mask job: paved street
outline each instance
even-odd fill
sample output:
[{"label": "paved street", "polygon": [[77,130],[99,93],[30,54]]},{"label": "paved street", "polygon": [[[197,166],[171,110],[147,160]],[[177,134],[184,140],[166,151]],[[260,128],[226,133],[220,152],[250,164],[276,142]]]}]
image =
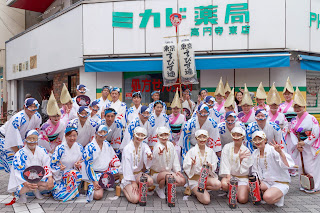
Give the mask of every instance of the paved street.
[{"label": "paved street", "polygon": [[100,201],[94,201],[87,204],[84,197],[81,197],[74,201],[64,203],[58,202],[49,197],[42,200],[38,200],[32,197],[28,198],[28,204],[26,205],[15,204],[14,207],[3,205],[11,200],[6,191],[8,176],[4,171],[0,171],[0,212],[29,212],[34,213],[47,212],[62,213],[93,212],[112,212],[116,213],[133,212],[181,212],[212,212],[225,213],[230,212],[234,213],[239,212],[300,212],[320,212],[320,194],[310,195],[307,194],[298,190],[298,177],[292,178],[293,182],[289,192],[285,199],[285,205],[281,208],[264,204],[260,206],[254,206],[250,203],[243,205],[239,205],[237,209],[233,210],[230,209],[227,204],[227,199],[225,196],[221,197],[217,196],[219,193],[212,193],[210,205],[205,206],[199,203],[194,196],[189,197],[187,201],[183,200],[183,189],[180,187],[177,194],[178,198],[177,204],[175,208],[169,208],[163,199],[162,201],[157,195],[149,196],[147,206],[142,208],[138,205],[128,203],[125,197],[121,197],[116,200],[110,200],[110,198],[114,198],[116,192],[106,192],[104,198]]}]

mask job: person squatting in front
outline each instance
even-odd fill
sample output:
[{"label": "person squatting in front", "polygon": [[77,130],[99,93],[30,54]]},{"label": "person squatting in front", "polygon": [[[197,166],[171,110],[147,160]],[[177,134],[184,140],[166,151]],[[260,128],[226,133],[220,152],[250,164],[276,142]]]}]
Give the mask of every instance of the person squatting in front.
[{"label": "person squatting in front", "polygon": [[165,183],[167,179],[166,175],[171,174],[173,175],[176,181],[176,186],[181,186],[185,185],[186,181],[182,173],[181,172],[181,168],[180,163],[177,152],[176,152],[174,144],[168,140],[170,135],[170,130],[166,127],[157,127],[157,135],[159,142],[155,146],[153,152],[153,160],[150,171],[150,174],[153,179],[153,182],[159,185],[156,189],[157,194],[161,199],[165,199],[165,195],[164,191]]},{"label": "person squatting in front", "polygon": [[287,154],[282,148],[281,150],[281,145],[277,144],[275,141],[267,143],[267,138],[266,134],[262,131],[255,131],[252,136],[254,145],[258,148],[252,153],[253,165],[252,172],[257,174],[261,181],[260,187],[263,193],[263,200],[268,204],[274,204],[279,207],[284,206],[284,196],[288,193],[289,189],[289,184],[291,180],[290,175],[288,170],[294,166],[294,162],[289,154]]},{"label": "person squatting in front", "polygon": [[[120,187],[123,191],[125,196],[129,202],[134,203],[139,203],[139,186],[140,178],[143,174],[144,170],[149,169],[152,163],[153,156],[151,151],[148,145],[143,142],[147,136],[147,130],[142,127],[136,127],[134,131],[133,139],[129,143],[123,150],[122,157],[121,166],[118,172],[123,175]],[[150,188],[153,184],[153,180],[149,175],[145,174],[147,177],[147,184]]]},{"label": "person squatting in front", "polygon": [[99,201],[103,196],[104,191],[99,184],[100,177],[104,172],[108,172],[118,178],[118,168],[121,166],[120,161],[111,145],[106,139],[108,134],[110,130],[106,125],[101,125],[97,128],[95,137],[85,148],[84,156],[85,166],[85,172],[83,172],[83,180],[91,183],[88,187],[87,198],[88,203],[94,199]]},{"label": "person squatting in front", "polygon": [[[51,169],[50,168],[50,158],[46,150],[38,145],[38,139],[39,135],[36,130],[30,130],[26,132],[25,141],[26,145],[15,154],[14,157],[9,180],[8,188],[8,192],[13,192],[18,199],[18,203],[26,203],[27,201],[26,193],[32,191],[37,199],[44,199],[40,192],[44,190],[51,190],[54,186]],[[45,171],[44,177],[37,183],[31,183],[26,180],[23,174],[26,169],[32,166],[42,166]],[[38,178],[36,173],[34,178]],[[28,178],[31,179],[30,174]]]},{"label": "person squatting in front", "polygon": [[252,162],[250,150],[243,144],[246,135],[244,129],[240,127],[234,127],[231,131],[231,135],[234,141],[225,145],[222,150],[221,160],[219,174],[222,178],[221,182],[222,190],[229,191],[229,186],[231,177],[236,177],[239,181],[238,180],[237,198],[239,203],[247,203],[249,194],[248,181],[249,169],[252,165]]},{"label": "person squatting in front", "polygon": [[[199,202],[206,205],[210,203],[210,195],[207,190],[220,190],[221,184],[219,180],[218,181],[218,176],[214,172],[217,167],[218,158],[216,154],[213,149],[206,146],[207,141],[209,137],[208,131],[199,129],[195,133],[195,137],[198,143],[188,151],[184,159],[183,168],[187,176],[189,185],[192,191],[196,196]],[[209,175],[207,179],[205,191],[204,189],[203,193],[198,191],[198,187],[199,187],[198,183],[200,178],[201,171],[204,165],[209,166]]]}]

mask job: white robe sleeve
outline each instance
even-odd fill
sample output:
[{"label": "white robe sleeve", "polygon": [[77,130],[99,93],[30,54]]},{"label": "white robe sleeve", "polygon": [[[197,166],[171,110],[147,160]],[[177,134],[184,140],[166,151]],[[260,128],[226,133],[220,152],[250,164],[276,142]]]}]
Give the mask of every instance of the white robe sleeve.
[{"label": "white robe sleeve", "polygon": [[[18,117],[18,115],[9,120],[6,126],[5,137],[4,149],[9,149],[12,147],[19,146],[23,146],[23,141],[21,137],[19,129],[21,128],[22,118],[20,114],[20,112]],[[27,125],[26,123],[25,125]]]},{"label": "white robe sleeve", "polygon": [[[196,165],[194,165],[191,169],[192,162],[192,158],[191,160],[192,154],[191,152],[194,150],[189,150],[186,155],[183,162],[183,168],[185,172],[188,177],[188,178],[192,178],[193,177],[195,173],[195,169]],[[198,160],[197,158],[196,160]]]},{"label": "white robe sleeve", "polygon": [[289,154],[288,155],[285,151],[281,151],[285,154],[287,162],[288,162],[289,166],[289,167],[286,166],[283,161],[279,153],[275,151],[273,147],[271,147],[272,153],[272,155],[281,168],[286,169],[292,168],[295,164],[293,160]]},{"label": "white robe sleeve", "polygon": [[124,149],[122,153],[122,166],[123,176],[125,180],[130,181],[136,181],[133,171],[133,160],[132,162],[131,156],[129,150],[125,149]]},{"label": "white robe sleeve", "polygon": [[173,165],[173,169],[172,167],[174,173],[179,172],[181,172],[181,168],[179,158],[174,146],[175,145],[171,146],[174,148],[172,150],[174,154],[174,158],[173,158],[174,160]]},{"label": "white robe sleeve", "polygon": [[[244,158],[241,162],[241,165],[240,163],[240,159],[239,162],[239,168],[238,166],[240,174],[246,175],[247,174],[248,174],[250,168],[253,164],[253,160],[250,155],[249,157]],[[250,150],[246,148],[241,151],[243,151],[247,152],[251,154]]]},{"label": "white robe sleeve", "polygon": [[42,165],[45,170],[45,176],[42,178],[46,178],[52,176],[52,173],[50,165],[51,161],[51,160],[47,152],[44,148],[40,147],[36,147],[39,148],[41,151],[41,157]]},{"label": "white robe sleeve", "polygon": [[312,130],[311,135],[307,137],[308,138],[303,141],[307,144],[310,145],[312,145],[317,139],[318,141],[319,135],[319,124],[315,117],[312,116]]},{"label": "white robe sleeve", "polygon": [[231,174],[231,167],[229,159],[230,159],[230,147],[227,143],[222,150],[221,157],[220,165],[219,174],[221,177],[226,177],[226,176]]}]

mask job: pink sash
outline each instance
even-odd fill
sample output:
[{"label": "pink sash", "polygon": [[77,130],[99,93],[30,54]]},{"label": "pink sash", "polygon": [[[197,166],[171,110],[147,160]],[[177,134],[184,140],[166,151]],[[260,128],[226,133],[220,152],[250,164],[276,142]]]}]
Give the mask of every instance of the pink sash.
[{"label": "pink sash", "polygon": [[180,115],[180,113],[175,117],[172,113],[169,118],[170,124],[174,124],[176,122]]},{"label": "pink sash", "polygon": [[242,121],[243,123],[247,123],[247,122],[249,119],[253,111],[253,109],[251,109],[249,113],[245,116],[243,117]]},{"label": "pink sash", "polygon": [[279,114],[277,111],[276,114],[273,115],[270,111],[269,116],[270,114],[270,121],[273,122],[275,121]]},{"label": "pink sash", "polygon": [[48,132],[47,133],[47,134],[52,135],[53,135],[58,128],[60,123],[60,119],[57,124],[57,125],[54,126],[51,121],[50,118],[48,121],[49,125],[55,127],[53,129],[49,128],[47,129],[52,131]]},{"label": "pink sash", "polygon": [[291,102],[287,104],[286,108],[284,109],[283,113],[287,113],[287,112],[292,105],[293,101],[292,99]]},{"label": "pink sash", "polygon": [[297,121],[297,123],[294,128],[294,130],[296,133],[300,125],[305,118],[309,113],[308,112],[304,112],[304,113],[299,120],[298,116],[296,117]]},{"label": "pink sash", "polygon": [[217,108],[217,111],[220,112],[221,108],[224,106],[224,102],[226,101],[222,101],[222,102],[219,106],[217,102],[216,104]]}]

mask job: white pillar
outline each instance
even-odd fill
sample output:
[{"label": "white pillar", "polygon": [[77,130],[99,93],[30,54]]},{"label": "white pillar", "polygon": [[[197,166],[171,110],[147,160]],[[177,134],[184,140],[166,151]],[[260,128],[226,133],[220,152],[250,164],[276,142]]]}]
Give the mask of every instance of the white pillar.
[{"label": "white pillar", "polygon": [[96,98],[97,79],[96,76],[97,76],[96,72],[85,72],[85,71],[84,67],[80,67],[79,70],[79,82],[80,84],[84,84],[89,90],[86,94],[89,98],[90,96],[91,101],[95,100]]},{"label": "white pillar", "polygon": [[11,108],[12,110],[16,111],[18,110],[17,105],[17,97],[18,93],[17,92],[17,80],[12,80],[11,83],[11,104],[10,102]]}]

